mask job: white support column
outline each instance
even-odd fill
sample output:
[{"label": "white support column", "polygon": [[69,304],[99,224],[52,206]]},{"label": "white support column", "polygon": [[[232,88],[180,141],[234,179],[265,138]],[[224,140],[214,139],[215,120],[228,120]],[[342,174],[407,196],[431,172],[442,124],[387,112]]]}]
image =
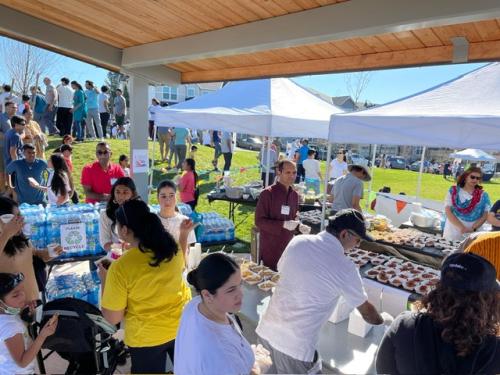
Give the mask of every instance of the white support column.
[{"label": "white support column", "polygon": [[130,143],[131,169],[131,173],[139,194],[145,202],[148,202],[149,191],[148,186],[148,172],[138,172],[134,171],[134,154],[139,150],[148,150],[148,114],[147,110],[148,106],[148,81],[143,78],[135,76],[130,76],[129,82],[130,94]]},{"label": "white support column", "polygon": [[[372,157],[371,164],[371,181],[370,179],[369,185],[368,194],[366,198],[366,204],[365,208],[367,212],[368,211],[370,207],[370,195],[372,191],[373,184],[373,180],[375,168],[376,154],[377,145],[375,144],[373,147]],[[383,162],[382,160],[381,163]]]},{"label": "white support column", "polygon": [[418,179],[416,193],[416,201],[419,201],[421,192],[421,187],[422,177],[424,169],[425,157],[426,150],[426,146],[424,146],[422,150],[422,152],[420,164]]}]

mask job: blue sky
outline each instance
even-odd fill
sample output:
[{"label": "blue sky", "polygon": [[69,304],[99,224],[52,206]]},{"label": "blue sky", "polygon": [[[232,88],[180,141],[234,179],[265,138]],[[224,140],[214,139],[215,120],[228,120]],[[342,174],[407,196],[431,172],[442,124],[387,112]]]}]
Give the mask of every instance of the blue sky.
[{"label": "blue sky", "polygon": [[[447,81],[484,65],[485,64],[460,64],[442,66],[396,69],[374,71],[371,75],[370,81],[360,98],[361,102],[367,100],[373,103],[382,104],[416,93]],[[81,62],[71,58],[47,52],[49,56],[57,55],[56,62],[48,73],[56,82],[63,76],[82,82],[89,79],[95,82],[99,86],[103,84],[106,77],[107,71],[89,64]],[[293,78],[300,84],[332,96],[341,96],[348,95],[345,79],[345,74],[336,74],[312,75]],[[4,67],[0,65],[0,82],[10,82],[10,78]],[[0,61],[4,61],[7,57],[2,55],[4,51],[0,50]]]}]

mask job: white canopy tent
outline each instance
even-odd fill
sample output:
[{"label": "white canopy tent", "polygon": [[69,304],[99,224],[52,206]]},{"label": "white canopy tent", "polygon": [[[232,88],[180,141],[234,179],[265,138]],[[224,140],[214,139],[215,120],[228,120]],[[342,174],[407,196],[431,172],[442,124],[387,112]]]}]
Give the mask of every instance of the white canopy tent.
[{"label": "white canopy tent", "polygon": [[332,115],[330,126],[329,141],[340,143],[368,143],[424,146],[417,188],[417,199],[419,195],[426,147],[440,147],[461,148],[465,146],[496,150],[500,149],[500,63],[492,63],[432,88],[405,98],[374,108],[358,112]]},{"label": "white canopy tent", "polygon": [[192,129],[213,129],[261,136],[278,137],[301,137],[327,139],[331,114],[343,113],[341,109],[319,98],[289,79],[283,78],[230,82],[219,90],[170,107],[163,108],[156,113],[155,125],[162,127],[184,127]]},{"label": "white canopy tent", "polygon": [[495,157],[481,150],[469,148],[461,151],[450,154],[450,157],[463,160],[474,161],[481,162],[496,161]]},{"label": "white canopy tent", "polygon": [[329,141],[341,143],[371,143],[401,145],[413,145],[435,147],[463,148],[465,146],[493,150],[500,150],[500,63],[492,63],[428,90],[378,107],[354,113],[333,115],[331,120]]}]

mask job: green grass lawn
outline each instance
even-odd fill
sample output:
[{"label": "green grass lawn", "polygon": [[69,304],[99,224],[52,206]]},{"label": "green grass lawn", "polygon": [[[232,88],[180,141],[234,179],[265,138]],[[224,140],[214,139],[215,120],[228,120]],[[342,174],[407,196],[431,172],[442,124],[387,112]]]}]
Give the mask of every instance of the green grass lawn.
[{"label": "green grass lawn", "polygon": [[[418,176],[417,172],[386,169],[375,169],[373,183],[373,191],[377,191],[384,186],[390,186],[393,193],[403,192],[409,195],[415,195]],[[250,168],[258,165],[257,152],[238,150],[233,157],[232,166],[235,170],[232,174],[236,184],[240,184],[261,179],[257,168]],[[74,172],[74,180],[81,197],[82,193],[80,181],[82,167],[95,159],[95,146],[97,141],[74,144],[73,156]],[[440,201],[444,199],[446,192],[453,181],[445,180],[439,175],[423,174],[421,197]],[[216,183],[215,179],[216,173],[212,172],[208,181],[202,179],[200,188],[201,195],[197,209],[201,212],[215,211],[225,216],[228,212],[228,202],[214,202],[210,205],[204,196],[213,189]],[[249,242],[251,230],[254,220],[254,207],[238,206],[236,214],[236,235],[241,241]],[[212,170],[213,149],[198,145],[198,153],[196,159],[198,172]],[[159,147],[156,143],[155,152],[154,187],[163,179],[172,178],[173,174],[161,170],[166,167],[166,163],[156,163],[160,158]],[[117,162],[120,154],[129,154],[129,142],[122,140],[109,140],[113,153],[113,161]],[[488,192],[493,203],[500,198],[500,179],[484,184],[484,188]],[[60,145],[60,139],[51,137],[47,154]],[[152,192],[150,196],[150,203],[157,203],[156,193]],[[223,164],[222,156],[219,161],[219,169]],[[152,142],[149,142],[150,154],[152,151]],[[322,162],[323,176],[324,174],[325,162]],[[249,168],[244,171],[240,168]],[[368,189],[368,183],[364,187]]]}]

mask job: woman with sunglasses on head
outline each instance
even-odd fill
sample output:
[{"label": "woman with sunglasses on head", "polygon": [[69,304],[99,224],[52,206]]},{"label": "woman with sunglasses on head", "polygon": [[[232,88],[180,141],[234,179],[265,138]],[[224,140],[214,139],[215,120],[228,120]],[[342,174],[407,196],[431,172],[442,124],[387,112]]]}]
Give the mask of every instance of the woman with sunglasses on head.
[{"label": "woman with sunglasses on head", "polygon": [[28,307],[30,302],[27,298],[24,288],[25,286],[24,275],[21,273],[14,274],[10,273],[0,273],[0,370],[0,374],[4,375],[13,374],[32,374],[36,372],[35,365],[35,357],[40,350],[46,338],[55,333],[58,321],[58,316],[54,315],[43,327],[36,338],[31,344],[27,342],[28,333],[25,325],[20,317],[21,312],[24,308]]},{"label": "woman with sunglasses on head", "polygon": [[100,211],[99,232],[100,244],[106,252],[110,251],[112,244],[119,244],[120,240],[115,230],[116,219],[115,212],[122,204],[131,199],[137,198],[138,196],[134,181],[129,177],[122,177],[117,179],[112,188],[109,200],[105,210]]},{"label": "woman with sunglasses on head", "polygon": [[157,197],[160,208],[158,215],[164,227],[173,237],[179,245],[185,255],[187,253],[188,245],[192,244],[196,242],[196,237],[194,231],[190,231],[186,236],[181,236],[181,227],[184,225],[190,225],[190,219],[186,216],[177,211],[177,203],[176,194],[177,188],[175,183],[169,180],[165,180],[160,182],[157,188]]},{"label": "woman with sunglasses on head", "polygon": [[[113,325],[125,320],[125,343],[129,348],[132,364],[131,373],[165,373],[167,353],[172,361],[176,334],[184,306],[191,298],[191,293],[182,276],[185,263],[183,255],[174,239],[164,228],[158,216],[150,211],[146,203],[138,199],[126,201],[116,211],[116,231],[123,242],[130,244],[128,250],[117,260],[112,263],[108,272],[100,263],[99,270],[103,288],[102,305],[103,316]],[[192,230],[192,225],[181,227],[181,236]]]},{"label": "woman with sunglasses on head", "polygon": [[[39,290],[33,265],[33,257],[35,256],[45,261],[51,260],[47,250],[48,249],[36,250],[23,232],[24,220],[20,212],[16,202],[6,197],[0,197],[0,272],[11,273],[23,273],[25,278],[24,287],[27,300],[33,302],[39,299]],[[58,254],[62,253],[62,248],[59,246],[55,249]]]},{"label": "woman with sunglasses on head", "polygon": [[255,358],[251,346],[242,334],[239,326],[232,314],[237,312],[241,309],[243,295],[241,287],[242,280],[239,266],[229,256],[219,253],[208,255],[203,259],[197,269],[191,271],[188,275],[188,281],[196,290],[199,294],[184,309],[176,340],[174,373],[180,375],[192,375],[196,374],[213,375],[221,375],[250,374],[254,366]]},{"label": "woman with sunglasses on head", "polygon": [[456,186],[452,186],[449,190],[445,199],[445,206],[446,220],[443,232],[443,237],[449,240],[461,240],[467,233],[471,233],[479,230],[486,220],[491,205],[489,196],[479,184],[482,177],[482,172],[480,168],[476,167],[470,167],[459,176]]}]

